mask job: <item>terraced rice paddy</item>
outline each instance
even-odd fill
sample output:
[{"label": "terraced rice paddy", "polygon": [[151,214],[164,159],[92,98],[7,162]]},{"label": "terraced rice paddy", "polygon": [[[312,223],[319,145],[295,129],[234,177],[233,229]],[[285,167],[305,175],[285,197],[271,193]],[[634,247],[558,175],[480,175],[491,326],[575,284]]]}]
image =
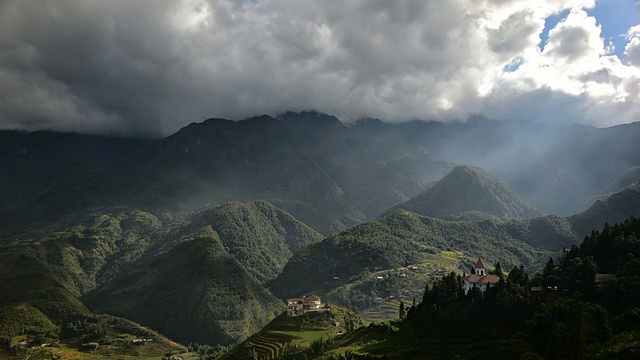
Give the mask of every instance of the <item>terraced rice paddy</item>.
[{"label": "terraced rice paddy", "polygon": [[[378,306],[371,308],[361,312],[361,317],[366,321],[371,322],[382,321],[393,318],[397,318],[399,314],[399,308],[401,300],[393,299],[391,300],[385,300],[381,302]],[[410,306],[412,300],[402,300],[406,305]]]},{"label": "terraced rice paddy", "polygon": [[247,359],[252,349],[256,352],[258,359],[265,360],[277,359],[306,350],[311,344],[315,340],[329,335],[330,331],[324,330],[315,330],[311,331],[303,331],[299,332],[287,331],[262,331],[250,337],[242,349],[226,356],[222,359],[236,360],[234,359],[242,360]]}]

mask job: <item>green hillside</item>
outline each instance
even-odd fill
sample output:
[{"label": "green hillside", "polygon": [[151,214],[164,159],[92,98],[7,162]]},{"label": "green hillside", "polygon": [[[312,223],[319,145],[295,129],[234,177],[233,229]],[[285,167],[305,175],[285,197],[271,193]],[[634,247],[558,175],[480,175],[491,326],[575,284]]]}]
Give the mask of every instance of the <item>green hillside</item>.
[{"label": "green hillside", "polygon": [[[0,348],[8,355],[30,358],[77,357],[93,356],[98,353],[104,356],[160,356],[170,351],[183,352],[187,350],[153,331],[128,320],[107,315],[94,315],[63,286],[50,275],[39,273],[30,273],[21,275],[0,278],[0,305]],[[143,346],[134,345],[133,339],[152,339]],[[0,349],[0,358],[4,355]]]},{"label": "green hillside", "polygon": [[456,167],[445,177],[423,193],[411,199],[392,207],[386,214],[402,209],[426,216],[447,220],[504,220],[524,218],[533,218],[542,214],[522,197],[509,188],[507,184],[481,169],[464,165]]},{"label": "green hillside", "polygon": [[322,236],[287,213],[264,201],[247,201],[243,202],[224,202],[206,208],[188,216],[184,221],[174,225],[172,231],[184,233],[198,229],[204,226],[210,226],[219,236],[226,250],[238,260],[251,275],[261,282],[272,279],[279,274],[290,257],[304,246],[321,240]]},{"label": "green hillside", "polygon": [[569,246],[577,240],[566,218],[550,216],[529,220],[514,220],[504,223],[498,223],[488,220],[477,222],[451,222],[430,218],[401,210],[389,216],[358,226],[304,248],[290,260],[280,276],[269,284],[275,294],[284,298],[297,294],[315,292],[325,294],[335,288],[351,282],[350,278],[367,271],[393,269],[428,262],[433,255],[444,251],[457,250],[472,258],[481,257],[490,263],[499,261],[508,266],[522,263],[529,268],[537,268],[549,253],[560,250],[564,246]]},{"label": "green hillside", "polygon": [[208,344],[230,344],[242,339],[257,331],[284,308],[284,304],[259,285],[234,257],[227,253],[219,237],[209,229],[197,234],[188,235],[182,238],[179,244],[154,257],[146,259],[133,270],[124,274],[115,281],[82,298],[93,311],[121,316],[146,324],[178,341]]},{"label": "green hillside", "polygon": [[142,257],[159,239],[157,235],[162,223],[154,216],[145,212],[134,210],[117,210],[108,213],[99,212],[86,214],[83,218],[75,218],[79,223],[62,231],[52,233],[40,239],[32,239],[16,240],[0,245],[0,272],[6,275],[14,275],[36,271],[53,275],[77,297],[113,279],[116,274]]},{"label": "green hillside", "polygon": [[[106,212],[96,212],[75,218],[79,224],[39,239],[15,239],[0,246],[0,272],[7,276],[24,274],[36,271],[52,275],[76,296],[82,296],[92,310],[119,315],[147,324],[175,339],[187,342],[194,341],[210,344],[229,344],[244,338],[257,330],[282,309],[282,303],[262,287],[261,283],[272,279],[279,274],[290,257],[302,247],[321,240],[320,235],[285,212],[265,202],[256,201],[218,203],[191,214],[161,220],[147,212],[123,209]],[[189,298],[191,303],[182,303]]]}]

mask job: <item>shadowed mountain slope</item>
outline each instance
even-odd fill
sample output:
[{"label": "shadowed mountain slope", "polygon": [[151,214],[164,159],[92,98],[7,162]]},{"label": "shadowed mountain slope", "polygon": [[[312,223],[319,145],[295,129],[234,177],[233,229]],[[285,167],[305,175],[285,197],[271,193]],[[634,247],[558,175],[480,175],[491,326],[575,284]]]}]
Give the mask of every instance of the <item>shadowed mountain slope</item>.
[{"label": "shadowed mountain slope", "polygon": [[[133,355],[137,352],[119,346],[113,347],[108,346],[118,339],[124,343],[126,338],[148,338],[153,340],[153,344],[146,347],[144,353],[148,356],[160,356],[171,350],[184,348],[151,330],[125,319],[107,315],[98,315],[90,313],[88,309],[51,275],[40,273],[29,273],[20,275],[0,277],[0,316],[0,341],[11,340],[17,337],[32,339],[42,351],[31,351],[24,357],[51,358],[49,348],[40,347],[41,342],[63,341],[68,343],[68,348],[77,348],[82,343],[94,342],[101,345],[103,355]],[[10,344],[2,344],[8,348]],[[72,352],[67,348],[67,354]],[[78,352],[76,356],[83,354]]]},{"label": "shadowed mountain slope", "polygon": [[82,298],[95,312],[104,312],[129,318],[149,325],[178,341],[228,345],[244,338],[257,331],[276,315],[284,310],[284,304],[261,286],[232,255],[226,252],[220,238],[212,231],[204,230],[200,233],[181,238],[179,243],[167,251],[144,261],[137,267],[106,286]]},{"label": "shadowed mountain slope", "polygon": [[574,229],[579,233],[586,235],[592,231],[607,223],[611,224],[616,223],[620,223],[631,216],[640,217],[640,187],[630,187],[615,194],[613,194],[601,200],[597,200],[590,208],[570,218],[573,224]]}]

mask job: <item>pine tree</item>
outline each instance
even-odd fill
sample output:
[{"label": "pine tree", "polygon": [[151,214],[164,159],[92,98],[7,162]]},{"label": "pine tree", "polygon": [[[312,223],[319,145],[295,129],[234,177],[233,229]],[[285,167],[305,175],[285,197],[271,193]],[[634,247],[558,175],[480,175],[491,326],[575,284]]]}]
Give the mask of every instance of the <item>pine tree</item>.
[{"label": "pine tree", "polygon": [[494,274],[500,278],[501,279],[505,278],[504,277],[504,274],[502,269],[501,266],[500,262],[497,262],[495,265]]},{"label": "pine tree", "polygon": [[404,319],[406,315],[406,312],[404,303],[401,300],[399,307],[399,315],[400,319]]}]

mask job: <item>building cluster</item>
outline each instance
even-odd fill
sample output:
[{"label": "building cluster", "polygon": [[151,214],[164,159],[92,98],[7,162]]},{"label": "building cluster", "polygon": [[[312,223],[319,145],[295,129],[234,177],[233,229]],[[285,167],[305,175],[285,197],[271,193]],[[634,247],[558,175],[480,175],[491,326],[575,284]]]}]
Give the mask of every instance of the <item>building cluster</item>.
[{"label": "building cluster", "polygon": [[298,298],[292,298],[287,300],[287,317],[295,317],[303,315],[314,312],[323,312],[327,310],[321,306],[321,301],[320,297],[313,295],[309,295]]}]

